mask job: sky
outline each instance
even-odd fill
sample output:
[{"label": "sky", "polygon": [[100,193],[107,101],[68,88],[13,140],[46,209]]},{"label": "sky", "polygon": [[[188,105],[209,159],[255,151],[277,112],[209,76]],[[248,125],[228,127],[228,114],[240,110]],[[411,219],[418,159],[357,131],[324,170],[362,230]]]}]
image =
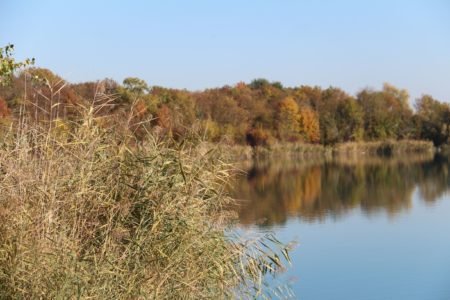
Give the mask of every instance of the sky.
[{"label": "sky", "polygon": [[326,88],[330,86],[339,87],[354,95],[364,87],[380,89],[385,81],[408,90],[412,101],[423,94],[430,94],[442,101],[450,102],[450,0],[379,0],[375,1],[339,0],[260,0],[122,1],[107,0],[49,1],[0,0],[0,47],[10,43],[15,44],[15,58],[35,57],[37,66],[50,69],[70,82],[78,82],[112,78],[120,82],[130,76],[142,78],[150,85],[197,90],[250,81],[257,78],[279,81],[285,86],[316,85]]}]

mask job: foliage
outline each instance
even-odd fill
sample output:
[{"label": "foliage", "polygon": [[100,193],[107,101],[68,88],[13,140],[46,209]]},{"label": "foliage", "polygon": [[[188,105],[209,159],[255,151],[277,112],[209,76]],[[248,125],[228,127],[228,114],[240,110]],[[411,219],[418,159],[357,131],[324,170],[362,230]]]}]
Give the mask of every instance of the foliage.
[{"label": "foliage", "polygon": [[320,141],[320,131],[319,120],[316,112],[307,106],[304,106],[299,109],[299,114],[298,119],[299,121],[300,131],[303,136],[304,141],[312,143],[316,143]]},{"label": "foliage", "polygon": [[4,47],[0,49],[0,85],[5,85],[10,83],[12,77],[15,71],[21,68],[34,64],[35,61],[34,58],[30,59],[27,59],[22,62],[18,62],[14,59],[12,55],[14,51],[14,45],[9,44]]},{"label": "foliage", "polygon": [[261,128],[252,128],[246,135],[246,139],[248,144],[253,147],[260,146],[265,146],[269,145],[271,137],[267,131]]},{"label": "foliage", "polygon": [[280,102],[278,106],[277,113],[277,125],[278,133],[280,140],[285,141],[294,141],[299,139],[300,132],[299,115],[299,109],[298,105],[292,97],[287,97]]},{"label": "foliage", "polygon": [[[84,107],[92,102],[96,108],[96,115],[105,117],[101,122],[108,124],[121,118],[132,127],[136,138],[141,142],[149,131],[161,137],[167,136],[180,140],[194,127],[203,132],[209,141],[232,144],[268,145],[274,142],[294,143],[299,142],[332,145],[348,142],[418,139],[432,140],[437,146],[448,142],[450,113],[448,106],[436,100],[419,99],[416,104],[417,112],[413,112],[409,104],[409,92],[386,83],[381,90],[364,89],[354,97],[337,87],[322,88],[315,86],[284,87],[281,83],[258,78],[248,84],[241,82],[235,85],[192,92],[155,86],[151,87],[143,80],[135,77],[127,77],[121,85],[110,79],[94,82],[69,84],[48,69],[31,68],[11,78],[11,85],[0,89],[2,116],[18,117],[23,103],[28,113],[45,119],[58,118],[74,120],[78,117],[79,107]],[[124,111],[133,111],[132,117],[125,117]],[[59,104],[53,107],[55,94]],[[112,97],[114,102],[108,102]]]},{"label": "foliage", "polygon": [[255,79],[251,82],[249,86],[253,89],[260,89],[266,86],[270,85],[270,83],[267,79],[259,78],[260,79]]},{"label": "foliage", "polygon": [[389,84],[385,84],[382,91],[378,91],[364,90],[358,94],[357,98],[363,110],[365,118],[364,127],[364,131],[368,140],[405,138],[410,136],[409,131],[411,127],[410,121],[412,116],[412,111],[408,104],[408,93],[404,90],[399,90]]},{"label": "foliage", "polygon": [[363,139],[364,135],[364,114],[361,107],[360,107],[355,99],[349,96],[339,103],[336,108],[336,118],[337,126],[339,129],[339,142],[352,141],[359,141]]},{"label": "foliage", "polygon": [[[49,70],[36,68],[28,70],[13,81],[31,87],[21,94],[18,84],[0,90],[2,96],[6,95],[18,113],[8,127],[3,129],[0,144],[0,226],[0,299],[79,298],[133,299],[206,298],[234,298],[270,295],[271,290],[265,290],[266,275],[278,273],[289,259],[287,248],[270,235],[251,237],[243,237],[233,230],[233,213],[228,209],[233,202],[225,191],[231,168],[217,151],[201,151],[195,133],[186,133],[180,143],[170,139],[174,127],[193,120],[185,110],[194,107],[188,93],[169,90],[161,95],[147,93],[148,87],[134,78],[125,81],[122,87],[109,80],[96,83],[70,85]],[[158,125],[169,128],[166,137],[154,133],[145,118],[156,110]],[[5,101],[1,100],[2,117],[10,112]],[[72,107],[78,114],[64,113]]]},{"label": "foliage", "polygon": [[[79,120],[64,125],[59,119],[37,122],[25,117],[17,126],[12,127],[0,145],[0,231],[0,299],[71,298],[119,299],[228,298],[251,297],[262,292],[265,275],[282,270],[284,254],[288,260],[287,250],[272,236],[245,238],[230,230],[232,215],[227,209],[232,201],[225,192],[230,167],[216,151],[201,152],[195,139],[178,143],[168,140],[163,142],[153,135],[148,135],[143,143],[138,145],[130,128],[117,123],[112,127],[99,125],[102,117],[95,117],[95,107],[86,107]],[[59,128],[67,133],[60,135]]]},{"label": "foliage", "polygon": [[124,88],[132,93],[139,95],[149,91],[149,87],[145,81],[136,77],[128,77],[123,80],[123,84]]},{"label": "foliage", "polygon": [[449,141],[450,131],[450,106],[445,103],[441,103],[428,95],[423,96],[417,100],[416,105],[418,124],[421,138],[432,140],[435,145],[440,145]]}]

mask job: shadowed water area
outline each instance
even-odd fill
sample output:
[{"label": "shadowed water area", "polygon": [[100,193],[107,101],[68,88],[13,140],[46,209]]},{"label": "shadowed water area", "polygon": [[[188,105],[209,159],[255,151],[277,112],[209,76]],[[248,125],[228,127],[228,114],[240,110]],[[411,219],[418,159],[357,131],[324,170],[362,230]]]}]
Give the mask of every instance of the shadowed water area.
[{"label": "shadowed water area", "polygon": [[317,161],[304,159],[300,162],[290,160],[265,161],[246,166],[246,174],[238,177],[234,183],[234,196],[242,201],[239,211],[240,226],[245,230],[272,231],[285,243],[294,240],[299,243],[292,253],[292,267],[280,279],[289,282],[298,299],[450,299],[450,201],[448,191],[450,186],[449,159],[444,156],[409,156],[398,158],[344,158]]}]

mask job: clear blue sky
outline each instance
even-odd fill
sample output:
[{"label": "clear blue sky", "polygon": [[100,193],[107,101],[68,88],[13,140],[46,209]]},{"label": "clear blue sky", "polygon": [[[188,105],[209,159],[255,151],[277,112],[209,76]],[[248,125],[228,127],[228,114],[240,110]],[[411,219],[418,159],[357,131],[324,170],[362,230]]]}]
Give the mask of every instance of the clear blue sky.
[{"label": "clear blue sky", "polygon": [[303,84],[340,87],[353,94],[365,87],[380,88],[385,81],[410,91],[412,98],[428,93],[443,101],[450,101],[450,0],[398,1],[392,0],[364,1],[270,0],[178,1],[45,1],[0,0],[0,45],[15,43],[17,58],[35,57],[38,66],[47,67],[72,82],[101,79],[107,77],[121,81],[128,76],[137,76],[154,85],[196,90],[260,78],[280,81],[287,86],[295,86]]}]

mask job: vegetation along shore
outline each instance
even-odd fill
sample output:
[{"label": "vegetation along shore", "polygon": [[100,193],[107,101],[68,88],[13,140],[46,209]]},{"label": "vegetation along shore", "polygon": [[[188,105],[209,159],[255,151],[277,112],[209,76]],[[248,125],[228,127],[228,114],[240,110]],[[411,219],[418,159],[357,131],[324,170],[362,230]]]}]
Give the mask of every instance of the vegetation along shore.
[{"label": "vegetation along shore", "polygon": [[24,65],[13,60],[8,49],[1,50],[1,93],[6,101],[1,101],[0,173],[0,299],[198,299],[251,298],[256,295],[271,298],[275,289],[279,294],[282,287],[266,287],[267,276],[281,271],[289,261],[289,246],[281,244],[272,234],[242,236],[234,227],[237,216],[229,208],[234,200],[227,196],[227,184],[232,166],[217,149],[202,150],[199,143],[202,139],[194,129],[183,131],[184,137],[175,139],[155,131],[141,117],[146,108],[141,106],[140,91],[123,89],[131,102],[125,105],[115,91],[109,91],[107,82],[94,85],[91,98],[80,98],[68,84],[46,70],[30,69],[13,78],[13,70]]},{"label": "vegetation along shore", "polygon": [[450,106],[426,94],[417,100],[413,111],[406,91],[387,84],[380,90],[365,89],[353,97],[335,86],[324,89],[310,86],[284,87],[280,83],[259,79],[246,83],[201,91],[178,90],[149,85],[141,79],[129,77],[120,84],[110,79],[93,82],[69,83],[48,69],[30,67],[33,61],[15,62],[11,45],[1,49],[0,126],[0,287],[0,298],[124,298],[214,298],[271,296],[272,291],[266,287],[267,274],[277,274],[289,261],[289,245],[283,245],[271,235],[244,237],[235,229],[236,216],[229,208],[234,200],[227,195],[227,184],[237,159],[292,154],[300,157],[356,153],[392,154],[410,152],[428,152],[449,142]]}]

